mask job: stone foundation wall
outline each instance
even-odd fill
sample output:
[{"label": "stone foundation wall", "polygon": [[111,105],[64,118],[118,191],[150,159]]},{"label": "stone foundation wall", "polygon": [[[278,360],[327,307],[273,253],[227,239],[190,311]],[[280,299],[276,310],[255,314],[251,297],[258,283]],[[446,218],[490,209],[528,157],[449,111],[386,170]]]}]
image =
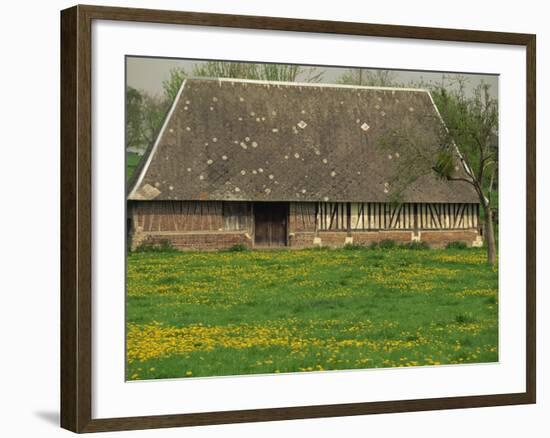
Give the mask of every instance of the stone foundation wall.
[{"label": "stone foundation wall", "polygon": [[378,243],[384,240],[391,240],[399,244],[409,243],[414,241],[425,242],[431,247],[437,248],[441,247],[445,247],[448,243],[458,241],[466,243],[469,246],[481,246],[483,241],[476,229],[469,230],[454,230],[420,231],[416,232],[409,230],[400,231],[396,230],[366,231],[352,232],[350,237],[346,231],[325,232],[319,232],[316,238],[315,232],[299,232],[291,233],[289,240],[289,246],[293,248],[304,248],[314,246],[319,246],[338,247],[347,244],[355,244],[367,246],[373,243]]},{"label": "stone foundation wall", "polygon": [[[374,243],[378,243],[383,240],[391,240],[399,244],[403,244],[415,241],[427,243],[430,247],[437,248],[445,247],[448,243],[457,241],[465,243],[469,246],[482,246],[483,240],[476,230],[441,230],[439,231],[420,231],[416,233],[412,231],[371,231],[353,232],[350,237],[346,232],[319,232],[317,237],[314,232],[299,232],[291,233],[289,237],[289,247],[298,249],[316,246],[341,247],[347,244],[352,244],[368,246]],[[187,232],[183,233],[161,232],[151,233],[137,232],[132,235],[131,247],[133,251],[142,244],[160,245],[164,242],[169,242],[170,245],[179,250],[216,250],[227,249],[236,245],[243,245],[249,248],[254,248],[252,236],[245,232]]]},{"label": "stone foundation wall", "polygon": [[176,249],[184,251],[187,250],[218,250],[227,249],[237,245],[243,245],[252,249],[252,239],[248,233],[240,232],[204,232],[164,233],[160,232],[156,233],[142,233],[136,232],[133,236],[131,247],[133,251],[142,244],[161,245],[166,242]]},{"label": "stone foundation wall", "polygon": [[410,231],[404,231],[391,230],[387,231],[372,231],[352,233],[353,240],[353,244],[365,245],[369,245],[372,243],[378,243],[384,240],[390,240],[394,241],[399,244],[409,243],[414,240],[414,232]]},{"label": "stone foundation wall", "polygon": [[[298,249],[316,246],[339,247],[349,244],[369,246],[373,243],[378,243],[383,240],[391,240],[399,244],[403,244],[415,241],[427,243],[430,247],[437,248],[445,247],[448,243],[458,241],[463,242],[470,246],[482,246],[483,240],[476,230],[441,230],[439,231],[420,231],[416,233],[412,231],[371,231],[353,232],[350,237],[346,232],[319,232],[317,238],[314,232],[294,232],[289,237],[289,247]],[[242,232],[193,232],[177,233],[165,232],[149,233],[137,232],[132,235],[131,247],[133,251],[142,244],[162,245],[165,241],[178,250],[216,250],[227,249],[236,245],[243,245],[249,248],[254,248],[252,237],[248,233]]]},{"label": "stone foundation wall", "polygon": [[448,243],[458,241],[466,243],[469,246],[480,247],[483,243],[482,236],[475,230],[432,230],[428,231],[419,231],[419,240],[425,242],[430,246],[436,248],[445,247]]},{"label": "stone foundation wall", "polygon": [[305,248],[309,247],[316,246],[315,239],[315,232],[296,232],[289,235],[289,246],[293,248]]}]

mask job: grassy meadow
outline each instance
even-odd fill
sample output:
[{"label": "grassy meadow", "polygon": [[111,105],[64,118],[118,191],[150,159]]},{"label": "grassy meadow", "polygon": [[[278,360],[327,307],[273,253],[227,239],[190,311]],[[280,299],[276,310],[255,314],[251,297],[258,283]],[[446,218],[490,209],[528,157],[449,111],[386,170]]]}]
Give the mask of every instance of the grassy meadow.
[{"label": "grassy meadow", "polygon": [[498,272],[484,263],[484,249],[413,250],[409,249],[344,249],[323,249],[226,252],[136,252],[128,254],[127,301],[127,376],[128,380],[369,368],[493,362],[498,360]]}]

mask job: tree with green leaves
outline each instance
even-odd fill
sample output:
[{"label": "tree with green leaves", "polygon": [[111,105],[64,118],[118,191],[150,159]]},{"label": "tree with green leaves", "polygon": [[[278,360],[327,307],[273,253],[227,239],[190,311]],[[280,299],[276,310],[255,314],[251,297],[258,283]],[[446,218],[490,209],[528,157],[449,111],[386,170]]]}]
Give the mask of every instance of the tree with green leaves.
[{"label": "tree with green leaves", "polygon": [[[192,77],[225,78],[275,81],[286,82],[294,82],[301,81],[311,83],[321,82],[324,72],[312,67],[302,67],[297,65],[277,64],[260,64],[239,62],[217,61],[206,61],[208,62],[197,63],[192,70]],[[175,68],[170,70],[168,79],[164,80],[162,84],[165,98],[171,102],[175,99],[183,81],[189,76],[183,68]]]},{"label": "tree with green leaves", "polygon": [[[424,122],[427,117],[439,117],[439,115],[416,113],[415,119],[404,128],[390,131],[383,141],[383,146],[402,151],[395,189],[396,194],[402,192],[413,182],[427,173],[433,172],[438,178],[469,184],[475,190],[483,210],[484,232],[487,251],[487,262],[493,266],[496,262],[496,247],[494,225],[495,191],[498,179],[498,101],[490,94],[490,86],[485,83],[479,84],[470,95],[466,93],[465,81],[464,77],[457,77],[451,86],[434,85],[431,94],[445,125]],[[426,126],[441,126],[431,136],[438,139],[437,152],[428,151],[421,145],[426,137]]]},{"label": "tree with green leaves", "polygon": [[204,63],[198,64],[193,68],[193,73],[195,77],[228,78],[233,78],[289,82],[303,81],[304,82],[318,82],[322,79],[323,71],[319,71],[315,68],[311,67],[304,67],[296,65],[278,64],[261,64],[237,62],[215,61],[209,61]]},{"label": "tree with green leaves", "polygon": [[195,64],[192,71],[194,77],[223,78],[257,79],[255,64],[237,62],[215,61],[208,61],[201,63]]},{"label": "tree with green leaves", "polygon": [[350,69],[339,78],[338,82],[347,85],[370,86],[375,86],[386,87],[395,86],[396,82],[396,72],[391,70],[375,70],[360,68]]},{"label": "tree with green leaves", "polygon": [[139,90],[132,87],[127,87],[126,92],[126,147],[139,148],[142,143],[141,134],[142,115],[141,111],[143,98]]},{"label": "tree with green leaves", "polygon": [[295,82],[317,83],[321,81],[325,72],[312,67],[303,67],[295,65],[275,64],[256,64],[256,68],[258,75],[258,79],[270,81]]},{"label": "tree with green leaves", "polygon": [[448,91],[444,88],[436,88],[432,93],[435,102],[447,127],[447,143],[452,142],[454,149],[443,149],[435,168],[437,173],[450,181],[459,180],[444,163],[456,156],[466,176],[460,179],[466,181],[472,185],[478,195],[484,214],[484,229],[487,248],[488,262],[494,265],[496,261],[496,249],[493,211],[495,198],[494,193],[498,176],[498,100],[491,96],[489,84],[483,83],[476,87],[471,97],[466,97],[464,81],[459,79],[456,89]]},{"label": "tree with green leaves", "polygon": [[157,135],[168,108],[168,101],[162,97],[156,96],[152,96],[145,92],[140,91],[132,87],[127,87],[126,94],[126,114],[127,119],[126,128],[126,148],[131,148],[144,150],[153,142]]},{"label": "tree with green leaves", "polygon": [[173,102],[177,95],[183,81],[187,76],[186,71],[182,68],[174,68],[170,70],[168,79],[167,79],[162,82],[162,86],[164,91],[164,95],[165,99],[169,102]]}]

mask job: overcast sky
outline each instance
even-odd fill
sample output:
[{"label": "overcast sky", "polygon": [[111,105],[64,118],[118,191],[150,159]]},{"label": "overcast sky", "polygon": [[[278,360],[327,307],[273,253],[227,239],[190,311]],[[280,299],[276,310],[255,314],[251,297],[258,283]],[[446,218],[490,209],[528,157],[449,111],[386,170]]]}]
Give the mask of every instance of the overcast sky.
[{"label": "overcast sky", "polygon": [[[140,90],[143,90],[150,94],[161,94],[163,91],[162,86],[162,82],[168,78],[170,70],[174,68],[183,68],[188,74],[192,74],[193,66],[205,61],[159,58],[127,57],[127,85]],[[439,83],[445,76],[449,77],[449,73],[421,71],[411,71],[395,70],[395,81],[408,86],[410,83],[429,82]],[[498,75],[471,74],[463,74],[467,79],[466,92],[469,93],[482,81],[491,85],[491,93],[494,97],[498,97]],[[345,68],[320,66],[322,67],[317,67],[317,71],[324,71],[322,82],[327,83],[337,83],[339,77],[348,70]]]}]

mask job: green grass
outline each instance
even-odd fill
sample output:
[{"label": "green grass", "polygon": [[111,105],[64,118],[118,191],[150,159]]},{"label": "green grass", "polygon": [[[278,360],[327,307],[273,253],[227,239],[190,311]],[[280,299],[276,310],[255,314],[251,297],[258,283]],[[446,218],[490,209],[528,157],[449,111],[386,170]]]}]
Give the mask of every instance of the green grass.
[{"label": "green grass", "polygon": [[126,181],[129,181],[133,174],[142,157],[142,156],[139,155],[135,153],[130,152],[126,152]]},{"label": "green grass", "polygon": [[415,250],[396,248],[392,249],[365,249],[217,252],[142,252],[128,254],[127,307],[127,379],[145,379],[366,368],[490,362],[498,361],[498,272],[484,263],[484,249]]}]

